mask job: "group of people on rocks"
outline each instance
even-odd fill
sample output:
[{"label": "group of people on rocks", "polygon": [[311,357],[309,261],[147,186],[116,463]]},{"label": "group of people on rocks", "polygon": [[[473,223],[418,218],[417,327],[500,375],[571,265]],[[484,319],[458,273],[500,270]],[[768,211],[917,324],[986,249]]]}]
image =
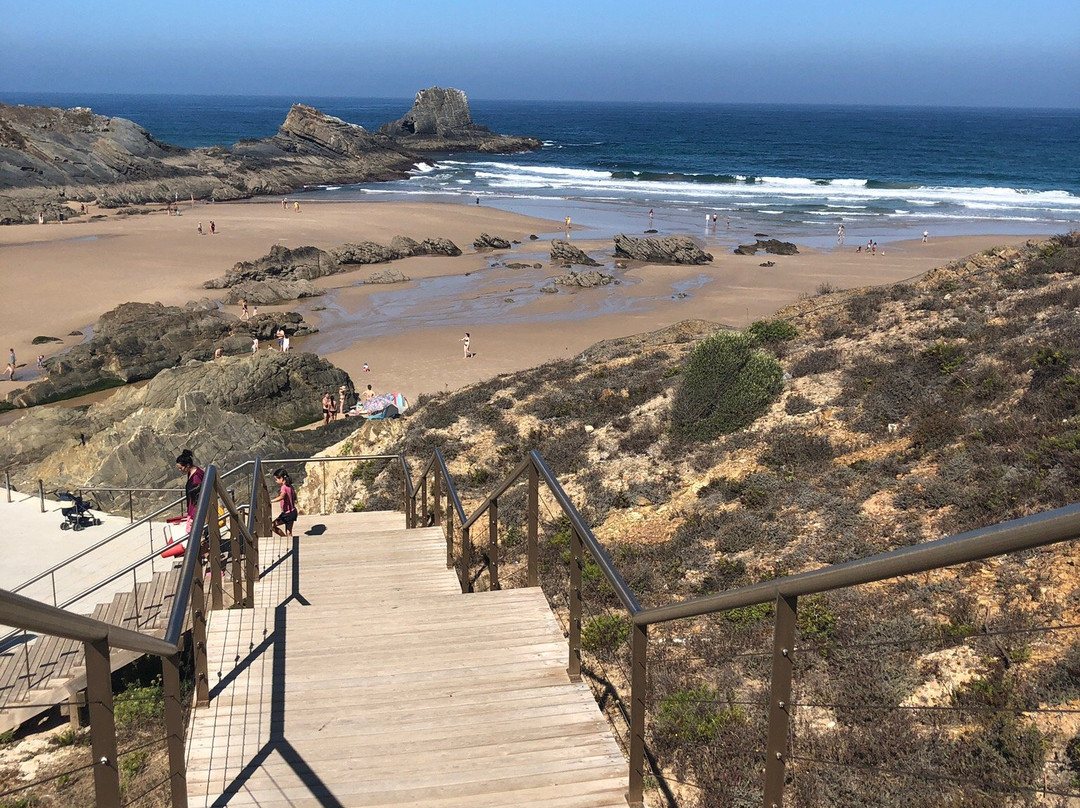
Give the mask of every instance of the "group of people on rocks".
[{"label": "group of people on rocks", "polygon": [[[339,389],[337,399],[329,391],[323,394],[321,402],[324,419],[323,423],[327,424],[334,420],[351,414],[355,414],[349,406],[348,398],[349,396],[347,387],[343,384]],[[368,384],[364,390],[357,394],[357,404],[361,404],[375,397],[372,385]]]}]

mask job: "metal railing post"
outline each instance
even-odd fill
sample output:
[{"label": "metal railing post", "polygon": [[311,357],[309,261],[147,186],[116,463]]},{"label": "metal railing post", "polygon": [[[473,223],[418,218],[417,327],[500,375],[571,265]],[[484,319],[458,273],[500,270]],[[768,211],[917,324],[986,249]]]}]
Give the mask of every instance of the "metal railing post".
[{"label": "metal railing post", "polygon": [[184,720],[180,681],[180,658],[178,654],[170,657],[165,656],[161,657],[162,669],[162,681],[169,767],[169,778],[173,808],[187,808],[187,794],[184,737]]},{"label": "metal railing post", "polygon": [[572,681],[576,682],[581,680],[581,641],[583,542],[576,529],[571,530],[571,546],[568,637],[569,656],[567,673]]},{"label": "metal railing post", "polygon": [[190,599],[192,640],[194,646],[195,706],[201,708],[209,705],[209,692],[206,621],[205,576],[204,567],[200,560],[196,560]]},{"label": "metal railing post", "polygon": [[320,513],[324,516],[327,512],[326,505],[326,489],[328,484],[327,475],[327,469],[326,462],[323,460],[320,464],[322,483],[320,487],[321,491],[321,509]]},{"label": "metal railing post", "polygon": [[781,808],[783,799],[790,714],[789,709],[791,696],[794,646],[797,614],[797,598],[778,596],[776,600],[776,609],[773,650],[772,680],[769,704],[769,718],[763,799],[763,808]]},{"label": "metal railing post", "polygon": [[539,565],[538,533],[539,513],[539,474],[535,465],[530,465],[529,474],[527,515],[527,586],[537,586],[539,581],[538,569]]},{"label": "metal railing post", "polygon": [[134,523],[133,508],[133,493],[129,490],[129,523]]},{"label": "metal railing post", "polygon": [[500,589],[499,574],[498,518],[498,499],[493,499],[490,504],[489,509],[489,575],[490,589],[495,590]]},{"label": "metal railing post", "polygon": [[472,557],[470,536],[471,528],[465,527],[462,529],[461,578],[462,592],[467,594],[473,591],[471,572]]},{"label": "metal railing post", "polygon": [[45,501],[44,492],[43,481],[40,479],[38,479],[38,489],[40,504],[40,509],[41,513],[46,513]]},{"label": "metal railing post", "polygon": [[5,485],[7,497],[7,502],[10,503],[12,502],[12,498],[11,494],[12,490],[10,478],[10,472],[6,470],[4,474],[5,480]]},{"label": "metal railing post", "polygon": [[245,602],[244,578],[243,563],[241,558],[242,552],[243,537],[240,528],[240,522],[230,514],[229,520],[230,542],[231,573],[233,580],[233,599],[234,605],[251,606],[253,602]]},{"label": "metal railing post", "polygon": [[[209,562],[211,585],[211,609],[216,610],[223,609],[223,573],[221,561],[221,539],[218,515],[218,496],[216,490],[210,493],[206,527],[209,535]],[[189,552],[193,547],[196,552],[201,552],[200,538],[193,536],[189,540]]]},{"label": "metal railing post", "polygon": [[120,784],[111,677],[110,652],[107,638],[84,642],[85,663],[95,790],[95,804],[100,808],[120,808]]},{"label": "metal railing post", "polygon": [[630,808],[643,808],[643,799],[645,764],[645,715],[647,696],[648,625],[633,624],[632,631],[631,689],[629,753],[629,780],[626,798]]}]

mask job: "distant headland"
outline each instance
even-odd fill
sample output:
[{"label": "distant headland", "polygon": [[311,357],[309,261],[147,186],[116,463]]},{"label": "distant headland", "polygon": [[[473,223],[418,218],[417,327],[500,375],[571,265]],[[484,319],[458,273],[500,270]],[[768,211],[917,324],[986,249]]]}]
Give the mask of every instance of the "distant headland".
[{"label": "distant headland", "polygon": [[465,93],[459,89],[434,87],[418,92],[412,108],[402,117],[373,132],[299,103],[294,104],[275,136],[260,140],[241,140],[230,148],[216,147],[189,149],[164,143],[131,121],[98,115],[86,107],[66,108],[0,105],[0,224],[28,223],[74,216],[71,203],[93,203],[106,208],[183,199],[221,201],[292,192],[307,185],[330,183],[339,184],[399,179],[435,154],[453,152],[513,153],[538,149],[543,145],[537,138],[501,135],[473,122]]}]

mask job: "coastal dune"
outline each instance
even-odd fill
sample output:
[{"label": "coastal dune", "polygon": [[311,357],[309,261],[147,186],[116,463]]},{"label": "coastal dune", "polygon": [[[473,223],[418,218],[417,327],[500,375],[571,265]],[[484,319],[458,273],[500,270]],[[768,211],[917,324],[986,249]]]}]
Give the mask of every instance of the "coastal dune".
[{"label": "coastal dune", "polygon": [[[968,236],[893,243],[872,257],[852,248],[818,251],[802,247],[795,256],[738,256],[716,238],[702,242],[715,261],[702,267],[629,264],[625,270],[613,270],[611,235],[590,230],[588,221],[576,223],[570,238],[620,279],[619,285],[538,295],[538,286],[564,271],[547,260],[550,239],[566,237],[561,224],[480,206],[442,203],[302,201],[300,212],[273,199],[248,202],[182,205],[180,217],[157,210],[138,216],[90,209],[84,221],[0,227],[0,263],[5,267],[2,300],[4,347],[15,348],[20,366],[16,384],[4,380],[5,392],[36,376],[35,357],[55,354],[82,340],[70,332],[88,330],[101,314],[126,301],[180,305],[223,293],[202,288],[203,281],[222,275],[236,263],[264,256],[274,244],[332,249],[345,243],[367,240],[388,244],[394,236],[450,239],[466,252],[460,257],[417,257],[318,279],[327,295],[261,310],[298,310],[323,332],[294,342],[296,350],[315,350],[351,375],[357,386],[414,395],[452,390],[483,378],[573,356],[599,340],[647,331],[691,317],[740,328],[827,284],[837,289],[876,285],[911,278],[948,261],[993,246],[1024,241],[1018,236]],[[484,231],[519,243],[510,251],[474,252],[471,242]],[[389,266],[412,280],[397,285],[361,284],[374,272]],[[465,361],[460,337],[470,331],[475,356]],[[510,269],[503,263],[541,262],[540,270]],[[32,345],[35,336],[59,337],[64,341]]]}]

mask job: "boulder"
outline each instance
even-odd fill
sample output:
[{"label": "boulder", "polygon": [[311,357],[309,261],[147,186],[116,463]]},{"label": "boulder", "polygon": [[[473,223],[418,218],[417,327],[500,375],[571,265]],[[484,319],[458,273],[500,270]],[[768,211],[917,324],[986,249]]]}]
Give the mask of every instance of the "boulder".
[{"label": "boulder", "polygon": [[384,263],[405,257],[405,253],[399,252],[395,248],[369,241],[355,243],[348,243],[338,248],[331,253],[332,258],[340,265],[363,265]]},{"label": "boulder", "polygon": [[503,238],[485,233],[481,233],[473,242],[473,246],[475,250],[506,249],[510,249],[511,245],[509,241]]},{"label": "boulder", "polygon": [[771,238],[762,239],[758,238],[754,244],[739,245],[732,251],[736,254],[743,255],[754,255],[759,251],[765,251],[766,253],[780,255],[794,255],[799,253],[797,247],[794,243],[786,242]]},{"label": "boulder", "polygon": [[649,263],[698,265],[711,262],[713,258],[712,254],[705,253],[691,238],[684,236],[671,236],[660,238],[640,238],[619,234],[614,237],[616,258],[627,258]]},{"label": "boulder", "polygon": [[294,300],[322,295],[323,291],[308,280],[290,280],[275,278],[271,279],[243,281],[229,289],[222,298],[222,303],[234,305],[244,301],[254,305],[272,305]]},{"label": "boulder", "polygon": [[553,264],[564,265],[580,265],[592,267],[602,266],[601,264],[590,257],[579,248],[573,245],[568,241],[561,239],[553,239],[551,242],[550,259]]},{"label": "boulder", "polygon": [[184,394],[195,391],[202,393],[210,404],[223,410],[249,415],[260,423],[280,429],[289,429],[317,421],[322,418],[321,399],[324,392],[332,392],[336,399],[339,388],[344,385],[351,397],[354,388],[348,374],[314,354],[298,352],[259,351],[259,353],[226,357],[208,362],[193,362],[163,371],[146,385],[144,406],[166,408],[173,407]]},{"label": "boulder", "polygon": [[366,283],[371,284],[388,284],[408,282],[410,278],[399,271],[394,269],[388,269],[384,271],[374,273],[367,279]]},{"label": "boulder", "polygon": [[574,286],[584,288],[591,288],[612,283],[614,279],[610,276],[595,270],[590,270],[585,272],[580,273],[572,271],[553,279],[551,283],[564,286]]},{"label": "boulder", "polygon": [[266,255],[254,261],[239,262],[222,277],[204,282],[203,287],[210,289],[221,289],[234,287],[246,281],[264,281],[270,279],[290,280],[310,280],[344,271],[334,255],[316,247],[308,246],[289,248],[282,245],[274,245]]}]

